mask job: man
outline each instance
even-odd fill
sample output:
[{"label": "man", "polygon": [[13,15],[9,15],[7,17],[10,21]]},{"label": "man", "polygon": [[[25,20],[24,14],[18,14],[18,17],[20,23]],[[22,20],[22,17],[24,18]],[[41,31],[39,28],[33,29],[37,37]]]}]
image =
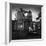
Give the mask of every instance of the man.
[{"label": "man", "polygon": [[27,16],[25,17],[27,17],[24,24],[25,24],[24,27],[25,25],[25,30],[29,31],[28,32],[32,31],[32,13],[29,9],[29,12],[27,12]]}]

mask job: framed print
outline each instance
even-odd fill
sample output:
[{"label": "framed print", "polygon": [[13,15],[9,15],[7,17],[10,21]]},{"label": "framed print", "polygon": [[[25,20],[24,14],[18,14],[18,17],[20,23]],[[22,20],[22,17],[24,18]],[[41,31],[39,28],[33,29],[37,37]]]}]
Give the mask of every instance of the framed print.
[{"label": "framed print", "polygon": [[[21,39],[41,39],[41,6],[39,5],[32,5],[24,4],[20,4],[10,3],[10,25],[12,33],[12,40]],[[12,26],[11,27],[11,25],[12,25]]]},{"label": "framed print", "polygon": [[[8,21],[7,19],[8,23],[6,23],[10,26],[7,26],[7,30],[8,34],[7,37],[8,41],[15,40],[26,40],[30,39],[30,40],[35,39],[39,40],[37,39],[42,39],[42,35],[41,24],[42,19],[41,18],[42,14],[41,16],[42,12],[41,14],[42,5],[37,5],[29,4],[25,4],[13,3],[9,3],[8,6],[9,6],[7,10],[8,11],[7,14],[8,15],[10,16],[7,16]],[[9,31],[8,32],[8,30],[9,30]],[[8,37],[9,37],[9,38],[8,39]]]}]

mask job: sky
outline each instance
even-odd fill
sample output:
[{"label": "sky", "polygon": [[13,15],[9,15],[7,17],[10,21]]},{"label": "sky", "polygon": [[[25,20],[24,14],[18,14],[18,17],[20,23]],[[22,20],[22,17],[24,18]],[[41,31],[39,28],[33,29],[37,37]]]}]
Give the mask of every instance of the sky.
[{"label": "sky", "polygon": [[[32,21],[36,21],[36,17],[37,19],[39,12],[40,14],[40,8],[36,7],[31,7],[29,8],[22,8],[25,10],[31,10],[32,14]],[[17,12],[16,9],[18,8],[14,8],[13,10],[12,8],[12,20],[18,19],[15,17],[17,16]]]}]

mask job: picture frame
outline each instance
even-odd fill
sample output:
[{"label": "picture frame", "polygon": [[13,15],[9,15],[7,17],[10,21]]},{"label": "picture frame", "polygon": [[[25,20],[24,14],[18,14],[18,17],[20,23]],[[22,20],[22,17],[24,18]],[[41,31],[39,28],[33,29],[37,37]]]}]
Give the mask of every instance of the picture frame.
[{"label": "picture frame", "polygon": [[[42,38],[41,39],[24,39],[24,40],[12,40],[12,32],[11,31],[12,29],[11,29],[11,26],[10,23],[12,22],[10,20],[11,18],[10,18],[10,4],[11,2],[5,2],[5,23],[6,23],[6,26],[5,26],[5,43],[8,43],[12,41],[13,42],[13,41],[21,41],[21,42],[24,42],[24,41],[37,41],[37,40],[39,41],[42,40]],[[20,4],[21,5],[22,3],[12,3],[12,4]],[[23,4],[23,5],[31,5],[31,4]],[[42,7],[42,5],[37,5]],[[41,8],[41,11],[42,11],[42,8]],[[41,35],[41,37],[43,36]],[[33,5],[33,4],[32,4]],[[41,13],[42,14],[42,13]],[[41,33],[42,33],[42,32]]]}]

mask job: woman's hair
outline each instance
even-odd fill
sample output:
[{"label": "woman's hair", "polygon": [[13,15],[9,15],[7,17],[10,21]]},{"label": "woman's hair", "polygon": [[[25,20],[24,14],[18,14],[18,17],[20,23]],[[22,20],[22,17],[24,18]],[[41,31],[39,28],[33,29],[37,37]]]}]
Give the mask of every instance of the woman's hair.
[{"label": "woman's hair", "polygon": [[21,12],[23,12],[23,10],[24,9],[20,8]]}]

